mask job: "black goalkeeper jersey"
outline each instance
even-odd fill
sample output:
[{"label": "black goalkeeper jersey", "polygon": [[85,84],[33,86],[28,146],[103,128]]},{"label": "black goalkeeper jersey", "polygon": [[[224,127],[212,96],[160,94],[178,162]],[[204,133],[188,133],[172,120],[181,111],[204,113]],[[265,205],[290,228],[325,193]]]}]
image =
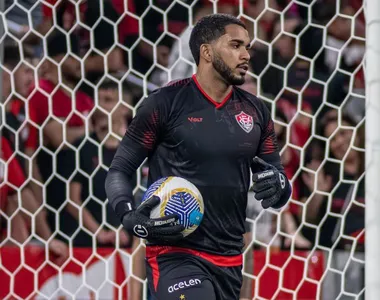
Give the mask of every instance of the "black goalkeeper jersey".
[{"label": "black goalkeeper jersey", "polygon": [[[202,89],[194,76],[188,79],[177,81],[155,91],[142,102],[122,141],[110,168],[123,172],[130,178],[146,157],[148,157],[149,171],[149,185],[162,177],[169,176],[183,177],[196,185],[202,194],[205,206],[204,217],[198,229],[193,233],[173,245],[223,255],[236,255],[241,253],[243,246],[242,236],[245,231],[247,196],[250,185],[251,162],[256,155],[282,170],[273,123],[269,111],[263,102],[253,95],[237,87],[233,87],[231,93],[220,103],[213,101]],[[109,200],[114,208],[122,201],[132,201],[131,195],[119,195]]]}]

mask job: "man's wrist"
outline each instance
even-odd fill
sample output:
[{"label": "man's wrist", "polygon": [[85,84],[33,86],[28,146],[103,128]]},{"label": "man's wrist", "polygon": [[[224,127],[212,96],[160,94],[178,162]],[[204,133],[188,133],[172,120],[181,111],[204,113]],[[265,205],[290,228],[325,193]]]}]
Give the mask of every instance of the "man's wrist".
[{"label": "man's wrist", "polygon": [[133,207],[132,207],[131,203],[122,201],[124,202],[122,202],[118,203],[115,208],[115,211],[116,215],[121,222],[123,221],[125,215],[133,211]]}]

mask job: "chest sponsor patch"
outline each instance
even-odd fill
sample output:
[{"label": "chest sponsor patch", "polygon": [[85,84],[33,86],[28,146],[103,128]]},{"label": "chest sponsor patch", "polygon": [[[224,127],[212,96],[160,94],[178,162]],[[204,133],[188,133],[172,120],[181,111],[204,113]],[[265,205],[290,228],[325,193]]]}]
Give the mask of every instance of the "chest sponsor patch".
[{"label": "chest sponsor patch", "polygon": [[235,118],[240,127],[246,132],[249,133],[253,128],[254,123],[253,121],[253,117],[249,115],[242,111],[239,114],[235,115]]}]

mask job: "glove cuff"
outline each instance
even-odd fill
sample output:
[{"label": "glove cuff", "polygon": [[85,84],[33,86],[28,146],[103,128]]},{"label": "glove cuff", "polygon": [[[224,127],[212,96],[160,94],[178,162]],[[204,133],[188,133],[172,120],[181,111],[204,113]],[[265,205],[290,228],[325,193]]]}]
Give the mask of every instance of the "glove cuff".
[{"label": "glove cuff", "polygon": [[115,211],[116,215],[121,222],[122,222],[125,215],[130,212],[133,211],[131,204],[128,202],[123,202],[125,201],[118,203],[115,208]]},{"label": "glove cuff", "polygon": [[[292,191],[292,189],[289,181],[288,180],[286,175],[282,172],[279,173],[283,175],[283,178],[285,182],[285,186],[282,190],[282,194],[279,201],[271,207],[277,209],[278,209],[284,206],[288,201],[291,195]],[[280,184],[284,184],[282,183],[280,182]]]}]

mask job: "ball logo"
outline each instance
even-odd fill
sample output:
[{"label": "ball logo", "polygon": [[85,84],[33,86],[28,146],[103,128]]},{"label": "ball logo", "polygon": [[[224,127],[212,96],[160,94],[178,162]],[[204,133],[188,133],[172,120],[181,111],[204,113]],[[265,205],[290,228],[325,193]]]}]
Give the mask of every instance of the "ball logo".
[{"label": "ball logo", "polygon": [[254,123],[253,121],[253,117],[249,115],[242,111],[240,114],[236,115],[235,114],[235,118],[240,127],[246,132],[249,133],[253,128]]},{"label": "ball logo", "polygon": [[144,238],[148,236],[148,232],[146,228],[144,226],[140,225],[135,225],[133,229],[133,230],[135,233],[137,235],[142,238]]}]

